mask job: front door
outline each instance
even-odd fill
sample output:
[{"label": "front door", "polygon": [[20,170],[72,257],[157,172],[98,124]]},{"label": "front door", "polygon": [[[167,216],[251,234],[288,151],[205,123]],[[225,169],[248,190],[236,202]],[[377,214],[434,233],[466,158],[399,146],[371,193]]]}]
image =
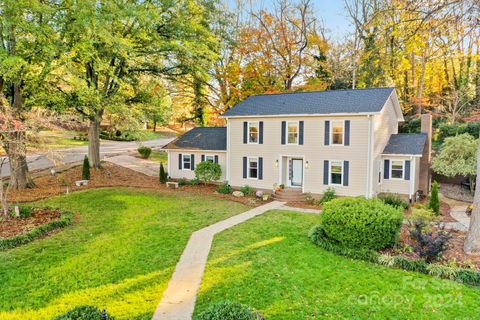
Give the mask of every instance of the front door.
[{"label": "front door", "polygon": [[290,159],[290,186],[295,187],[301,187],[303,183],[303,160],[301,159]]}]

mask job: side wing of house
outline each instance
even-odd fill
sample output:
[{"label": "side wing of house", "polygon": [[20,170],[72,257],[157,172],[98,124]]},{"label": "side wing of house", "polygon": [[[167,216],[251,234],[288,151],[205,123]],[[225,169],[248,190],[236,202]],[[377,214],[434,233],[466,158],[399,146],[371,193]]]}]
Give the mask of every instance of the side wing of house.
[{"label": "side wing of house", "polygon": [[227,169],[226,148],[226,127],[212,127],[208,128],[194,128],[162,148],[168,152],[168,176],[173,179],[188,179],[190,180],[195,178],[195,168],[200,162],[209,161],[220,164],[222,172],[221,177],[219,181],[225,181]]}]

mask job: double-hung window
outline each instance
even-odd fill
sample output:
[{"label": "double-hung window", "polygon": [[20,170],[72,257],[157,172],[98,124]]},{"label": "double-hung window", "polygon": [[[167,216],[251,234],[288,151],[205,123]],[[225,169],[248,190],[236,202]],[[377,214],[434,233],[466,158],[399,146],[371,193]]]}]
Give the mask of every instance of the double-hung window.
[{"label": "double-hung window", "polygon": [[342,185],[343,181],[343,161],[330,161],[330,184],[333,185]]},{"label": "double-hung window", "polygon": [[191,170],[191,155],[186,155],[185,153],[182,157],[183,162],[182,167],[185,170]]},{"label": "double-hung window", "polygon": [[344,121],[332,121],[331,132],[331,137],[332,145],[343,145],[344,143]]},{"label": "double-hung window", "polygon": [[205,161],[208,161],[213,163],[214,161],[215,163],[215,159],[214,155],[206,155],[205,157]]},{"label": "double-hung window", "polygon": [[258,179],[258,158],[256,157],[249,157],[248,160],[248,178],[251,179]]},{"label": "double-hung window", "polygon": [[391,163],[391,170],[390,175],[391,179],[404,179],[404,161],[402,160],[392,160]]},{"label": "double-hung window", "polygon": [[248,125],[248,142],[252,144],[258,144],[259,142],[259,122],[249,122]]},{"label": "double-hung window", "polygon": [[298,144],[298,139],[299,125],[300,124],[296,121],[292,122],[288,122],[287,125],[287,134],[288,132],[287,139],[287,144]]}]

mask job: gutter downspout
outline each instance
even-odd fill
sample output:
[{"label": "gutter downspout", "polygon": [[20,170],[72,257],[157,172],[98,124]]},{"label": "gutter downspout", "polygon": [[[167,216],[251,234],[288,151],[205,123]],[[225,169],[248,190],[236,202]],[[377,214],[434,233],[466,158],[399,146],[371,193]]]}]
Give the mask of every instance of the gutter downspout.
[{"label": "gutter downspout", "polygon": [[410,174],[409,193],[409,202],[412,203],[413,191],[414,186],[414,182],[415,174],[411,174],[416,172],[416,160],[414,157],[410,156],[411,166],[410,170]]},{"label": "gutter downspout", "polygon": [[230,166],[231,168],[230,159],[230,127],[229,122],[227,117],[226,119],[227,135],[227,139],[226,166],[226,180],[229,184],[230,182]]},{"label": "gutter downspout", "polygon": [[167,151],[167,167],[168,173],[167,171],[167,176],[171,177],[171,152],[169,151]]},{"label": "gutter downspout", "polygon": [[367,177],[366,194],[366,198],[371,198],[372,196],[372,183],[373,159],[372,155],[373,151],[373,124],[372,126],[373,119],[372,115],[368,115],[368,137],[367,158]]}]

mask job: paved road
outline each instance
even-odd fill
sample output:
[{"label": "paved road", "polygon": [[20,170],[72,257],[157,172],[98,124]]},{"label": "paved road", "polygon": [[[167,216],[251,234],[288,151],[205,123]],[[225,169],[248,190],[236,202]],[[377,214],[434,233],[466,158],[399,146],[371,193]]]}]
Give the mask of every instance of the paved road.
[{"label": "paved road", "polygon": [[[31,171],[47,169],[58,165],[71,163],[81,161],[87,153],[88,147],[86,146],[56,150],[52,152],[48,152],[29,155],[27,158],[29,169]],[[102,141],[100,149],[101,157],[109,156],[127,153],[135,150],[139,147],[139,142]],[[163,138],[160,139],[145,141],[142,144],[149,147],[155,148],[159,148],[165,145],[175,138]],[[2,177],[9,176],[10,174],[8,165],[3,167]]]}]

